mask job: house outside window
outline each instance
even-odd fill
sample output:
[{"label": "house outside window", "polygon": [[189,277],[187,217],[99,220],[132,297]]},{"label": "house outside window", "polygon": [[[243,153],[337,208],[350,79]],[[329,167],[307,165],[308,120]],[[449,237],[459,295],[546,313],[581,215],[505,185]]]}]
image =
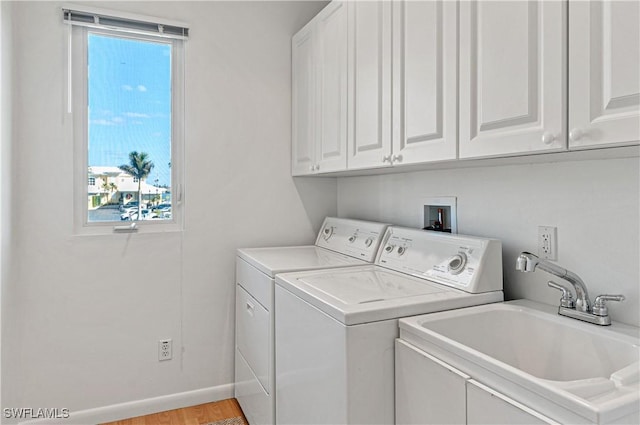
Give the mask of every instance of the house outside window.
[{"label": "house outside window", "polygon": [[[72,49],[71,71],[74,83],[71,89],[77,175],[88,185],[76,188],[76,230],[82,233],[112,232],[123,221],[133,221],[145,227],[145,231],[164,231],[160,225],[181,229],[180,216],[182,163],[183,93],[183,45],[185,37],[166,36],[163,25],[157,25],[159,34],[147,34],[155,27],[150,24],[140,24],[144,19],[125,22],[122,29],[117,29],[117,18],[109,17],[109,27],[98,25],[104,17],[95,15],[90,11],[71,11],[63,9],[65,22],[71,24],[73,29],[70,42]],[[132,31],[129,25],[142,25],[140,30]]]}]

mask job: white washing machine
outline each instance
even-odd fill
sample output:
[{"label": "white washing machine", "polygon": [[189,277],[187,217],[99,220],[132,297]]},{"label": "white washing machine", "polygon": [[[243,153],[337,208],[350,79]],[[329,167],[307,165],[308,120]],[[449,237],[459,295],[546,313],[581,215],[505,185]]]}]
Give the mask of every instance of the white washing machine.
[{"label": "white washing machine", "polygon": [[394,424],[394,341],[398,336],[398,318],[415,315],[503,301],[501,242],[496,240],[395,227],[388,227],[375,263],[367,266],[280,274],[276,278],[275,306],[276,310],[276,424]]},{"label": "white washing machine", "polygon": [[334,267],[357,266],[373,263],[387,225],[373,222],[327,217],[320,230],[315,245],[305,246],[239,249],[237,253],[236,266],[236,339],[235,362],[235,395],[250,425],[275,423],[274,322],[274,278],[278,272],[325,269]]}]

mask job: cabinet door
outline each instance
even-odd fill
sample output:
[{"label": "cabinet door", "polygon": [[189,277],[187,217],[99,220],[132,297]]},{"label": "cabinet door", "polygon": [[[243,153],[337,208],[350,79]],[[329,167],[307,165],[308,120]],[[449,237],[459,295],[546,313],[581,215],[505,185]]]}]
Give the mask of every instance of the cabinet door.
[{"label": "cabinet door", "polygon": [[460,158],[495,156],[561,150],[566,147],[566,3],[559,1],[461,1],[460,7],[460,117],[459,154]]},{"label": "cabinet door", "polygon": [[472,425],[497,424],[511,425],[556,424],[558,423],[525,406],[505,396],[474,380],[468,380],[467,385],[467,424]]},{"label": "cabinet door", "polygon": [[393,152],[394,164],[406,164],[453,159],[457,157],[457,6],[455,2],[438,0],[426,2],[408,1],[394,2],[394,10],[393,105]]},{"label": "cabinet door", "polygon": [[349,2],[349,67],[350,89],[348,119],[350,124],[348,154],[348,169],[372,168],[390,165],[391,141],[391,3],[387,1],[364,1],[362,2]]},{"label": "cabinet door", "polygon": [[317,160],[316,169],[320,172],[338,171],[346,169],[347,161],[347,26],[347,6],[344,2],[333,1],[317,16],[317,42],[318,50],[317,75],[318,91],[316,121]]},{"label": "cabinet door", "polygon": [[465,410],[466,398],[465,382],[469,377],[451,366],[403,341],[397,339],[395,349],[396,424],[464,424],[466,420]]},{"label": "cabinet door", "polygon": [[590,147],[594,145],[627,144],[640,140],[640,3],[636,1],[570,1],[569,6],[569,112],[570,148]]},{"label": "cabinet door", "polygon": [[314,107],[316,95],[315,80],[315,55],[313,31],[314,21],[312,21],[295,35],[292,39],[292,175],[312,174],[315,169],[315,146]]}]

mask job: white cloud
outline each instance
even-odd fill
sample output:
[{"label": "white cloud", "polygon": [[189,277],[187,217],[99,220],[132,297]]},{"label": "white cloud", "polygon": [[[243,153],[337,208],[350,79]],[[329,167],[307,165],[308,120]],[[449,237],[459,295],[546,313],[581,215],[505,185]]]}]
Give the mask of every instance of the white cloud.
[{"label": "white cloud", "polygon": [[121,123],[125,120],[123,118],[119,117],[114,117],[112,120],[112,122],[117,123]]},{"label": "white cloud", "polygon": [[116,124],[112,121],[104,119],[99,119],[95,120],[90,120],[90,124],[98,125],[102,125],[107,126],[115,125]]},{"label": "white cloud", "polygon": [[123,85],[122,88],[123,90],[128,91],[132,91],[133,89],[133,87],[129,85]]},{"label": "white cloud", "polygon": [[146,92],[147,90],[147,88],[143,85],[138,85],[137,88],[138,91],[142,92]]},{"label": "white cloud", "polygon": [[131,118],[150,118],[150,116],[149,115],[145,113],[133,112],[125,112],[124,115]]}]

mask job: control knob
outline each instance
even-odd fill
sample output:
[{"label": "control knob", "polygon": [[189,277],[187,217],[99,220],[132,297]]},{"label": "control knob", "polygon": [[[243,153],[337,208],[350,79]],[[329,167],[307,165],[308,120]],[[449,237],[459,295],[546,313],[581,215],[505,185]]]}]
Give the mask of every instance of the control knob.
[{"label": "control knob", "polygon": [[465,253],[459,251],[459,253],[450,258],[447,264],[448,272],[454,275],[460,274],[463,271],[467,261],[467,257]]},{"label": "control knob", "polygon": [[394,250],[395,246],[390,244],[385,247],[385,252],[390,253]]},{"label": "control knob", "polygon": [[365,242],[364,241],[366,247],[370,247],[371,246],[373,242],[373,238],[370,237],[366,239]]},{"label": "control knob", "polygon": [[404,246],[399,246],[397,250],[397,254],[400,256],[401,256],[405,253],[407,248]]},{"label": "control knob", "polygon": [[349,237],[348,240],[350,243],[354,243],[357,238],[356,235],[353,235]]},{"label": "control knob", "polygon": [[334,231],[334,227],[332,226],[328,227],[325,227],[322,234],[324,239],[327,240],[332,236]]}]

